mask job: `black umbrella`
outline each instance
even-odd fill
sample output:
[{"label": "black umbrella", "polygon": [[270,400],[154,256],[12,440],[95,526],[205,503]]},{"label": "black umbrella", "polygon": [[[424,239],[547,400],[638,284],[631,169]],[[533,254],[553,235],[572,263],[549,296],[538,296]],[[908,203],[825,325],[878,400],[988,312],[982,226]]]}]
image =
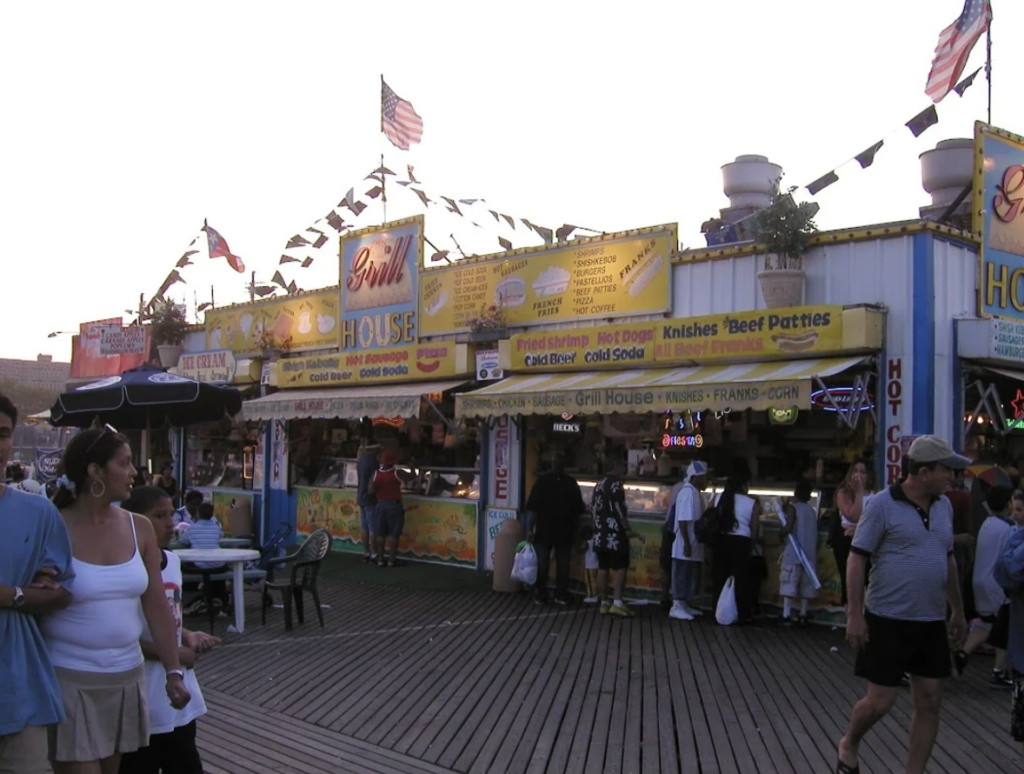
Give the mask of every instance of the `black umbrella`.
[{"label": "black umbrella", "polygon": [[50,410],[50,421],[54,426],[87,428],[96,423],[107,423],[119,429],[148,430],[168,424],[177,427],[218,420],[240,412],[242,401],[240,392],[235,388],[215,386],[174,375],[154,366],[144,365],[123,373],[81,386],[60,395]]}]

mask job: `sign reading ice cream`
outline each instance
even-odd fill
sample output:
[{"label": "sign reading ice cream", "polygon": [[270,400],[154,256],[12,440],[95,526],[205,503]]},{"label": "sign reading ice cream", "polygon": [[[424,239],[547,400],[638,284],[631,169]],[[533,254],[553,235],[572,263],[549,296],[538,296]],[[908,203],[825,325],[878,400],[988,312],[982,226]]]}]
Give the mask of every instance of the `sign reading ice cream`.
[{"label": "sign reading ice cream", "polygon": [[207,350],[229,349],[236,355],[257,355],[262,351],[257,342],[264,330],[270,331],[276,340],[283,343],[290,338],[289,351],[304,351],[338,347],[339,317],[337,290],[333,288],[317,292],[249,304],[209,310],[205,318]]},{"label": "sign reading ice cream", "polygon": [[670,308],[670,258],[677,245],[677,226],[668,225],[573,242],[568,246],[523,251],[460,261],[455,266],[424,271],[421,279],[419,332],[422,337],[464,331],[468,320],[480,314],[481,310],[493,305],[503,307],[509,327],[524,327],[572,320],[609,318],[661,313]]},{"label": "sign reading ice cream", "polygon": [[418,216],[377,227],[359,230],[341,238],[340,254],[341,266],[341,300],[342,308],[340,344],[342,350],[365,350],[412,344],[417,340],[416,324],[418,279],[423,253],[423,216]]}]

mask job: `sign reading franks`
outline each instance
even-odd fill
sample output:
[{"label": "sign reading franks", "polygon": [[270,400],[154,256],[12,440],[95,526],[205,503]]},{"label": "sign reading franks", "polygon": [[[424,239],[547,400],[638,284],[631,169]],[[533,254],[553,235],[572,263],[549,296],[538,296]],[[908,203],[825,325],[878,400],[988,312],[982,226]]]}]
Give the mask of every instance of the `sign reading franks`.
[{"label": "sign reading franks", "polygon": [[492,306],[503,308],[508,327],[524,327],[583,319],[597,319],[663,313],[671,307],[670,261],[677,246],[677,226],[673,224],[583,240],[556,247],[522,250],[458,262],[455,266],[424,271],[420,288],[420,336],[432,336],[464,331],[471,320]]},{"label": "sign reading franks", "polygon": [[975,134],[975,171],[973,217],[973,231],[982,233],[982,281],[980,285],[979,316],[999,316],[1024,319],[1024,138],[977,122]]}]

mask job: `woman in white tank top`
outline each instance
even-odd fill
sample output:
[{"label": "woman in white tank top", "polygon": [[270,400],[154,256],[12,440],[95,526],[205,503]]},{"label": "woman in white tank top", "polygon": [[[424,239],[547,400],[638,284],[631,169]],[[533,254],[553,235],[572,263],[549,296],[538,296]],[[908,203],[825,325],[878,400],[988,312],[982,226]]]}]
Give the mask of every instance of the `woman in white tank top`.
[{"label": "woman in white tank top", "polygon": [[41,627],[60,684],[67,720],[50,731],[50,757],[56,774],[97,774],[118,769],[120,755],[148,744],[148,720],[142,651],[139,642],[145,617],[167,675],[167,703],[176,708],[184,707],[190,699],[179,663],[175,625],[164,595],[160,572],[161,555],[151,523],[111,504],[128,499],[136,473],[127,439],[108,426],[82,432],[71,441],[64,454],[59,489],[54,500],[63,517],[71,538],[76,584],[70,606],[41,620]]}]

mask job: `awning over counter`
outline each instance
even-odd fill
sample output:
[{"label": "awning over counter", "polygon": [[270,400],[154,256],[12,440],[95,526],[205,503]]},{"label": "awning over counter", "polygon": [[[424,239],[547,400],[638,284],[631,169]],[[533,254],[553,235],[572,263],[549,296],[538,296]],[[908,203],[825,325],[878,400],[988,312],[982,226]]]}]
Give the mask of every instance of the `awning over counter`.
[{"label": "awning over counter", "polygon": [[242,417],[247,420],[283,420],[313,418],[349,418],[356,419],[366,416],[409,417],[418,416],[421,396],[444,392],[464,384],[467,380],[425,382],[382,385],[366,385],[358,387],[326,389],[303,389],[287,390],[271,395],[244,402],[242,409]]},{"label": "awning over counter", "polygon": [[820,359],[681,368],[529,375],[517,375],[478,390],[456,396],[456,417],[582,413],[660,412],[685,408],[696,410],[728,410],[782,408],[810,409],[814,377],[830,377],[852,368],[866,360],[861,356],[852,358]]}]

